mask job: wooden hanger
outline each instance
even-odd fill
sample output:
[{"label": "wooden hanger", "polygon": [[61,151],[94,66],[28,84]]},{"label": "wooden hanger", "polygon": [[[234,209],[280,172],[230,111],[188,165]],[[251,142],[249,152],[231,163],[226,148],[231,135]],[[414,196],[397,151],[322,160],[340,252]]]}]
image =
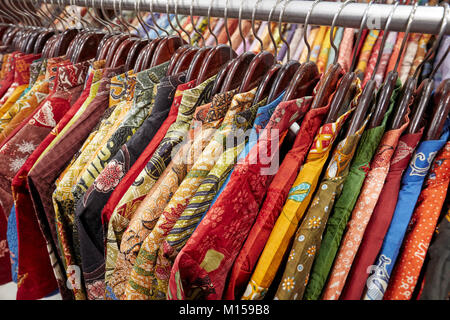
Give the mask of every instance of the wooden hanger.
[{"label": "wooden hanger", "polygon": [[176,51],[172,57],[168,67],[167,74],[168,75],[174,75],[173,71],[174,71],[176,65],[179,60],[191,47],[188,45],[184,45],[179,48]]},{"label": "wooden hanger", "polygon": [[205,58],[203,63],[198,73],[199,74],[188,73],[187,77],[187,81],[191,81],[196,79],[196,85],[198,85],[205,81],[217,73],[224,65],[228,61],[232,59],[238,55],[228,46],[224,45],[220,45],[212,48],[212,49]]},{"label": "wooden hanger", "polygon": [[169,73],[174,75],[184,71],[188,70],[195,56],[200,49],[201,48],[186,46],[185,45],[184,49],[178,58],[175,57],[175,64],[172,70],[173,71]]},{"label": "wooden hanger", "polygon": [[441,133],[450,111],[450,79],[444,79],[441,83],[436,91],[440,93],[435,96],[434,106],[431,120],[427,129],[425,137],[425,140],[436,140],[440,138]]},{"label": "wooden hanger", "polygon": [[242,82],[250,64],[256,55],[252,52],[245,52],[238,56],[232,64],[228,73],[224,80],[223,84],[221,88],[220,92],[223,93],[230,91],[239,87]]},{"label": "wooden hanger", "polygon": [[259,85],[254,98],[253,103],[256,103],[261,101],[268,96],[270,92],[274,82],[277,77],[278,73],[281,68],[281,64],[275,64],[268,70],[262,79]]},{"label": "wooden hanger", "polygon": [[279,70],[269,93],[267,103],[269,103],[276,99],[289,85],[300,66],[299,62],[291,60],[284,64]]},{"label": "wooden hanger", "polygon": [[[402,43],[399,51],[399,55],[393,70],[389,72],[384,82],[383,87],[377,101],[371,121],[368,128],[373,128],[380,125],[384,117],[385,113],[388,108],[390,104],[390,100],[396,84],[398,77],[398,73],[397,71],[400,59],[405,48],[409,33],[412,22],[414,17],[418,2],[415,2],[414,6],[410,14]],[[399,113],[403,114],[407,111],[405,109],[401,109]],[[394,6],[393,11],[395,10],[396,6]],[[405,104],[401,107],[405,108]]]},{"label": "wooden hanger", "polygon": [[225,63],[225,65],[218,72],[213,86],[211,90],[211,96],[213,96],[218,93],[223,85],[224,80],[226,77],[233,63],[236,58],[235,58]]},{"label": "wooden hanger", "polygon": [[271,53],[266,51],[262,51],[255,56],[251,62],[244,77],[241,85],[239,89],[240,93],[249,91],[259,85],[264,77],[264,76],[274,64],[274,57]]},{"label": "wooden hanger", "polygon": [[183,45],[184,43],[179,37],[175,36],[169,36],[161,41],[156,48],[150,64],[147,68],[150,67],[154,67],[170,60],[170,59],[177,49]]}]

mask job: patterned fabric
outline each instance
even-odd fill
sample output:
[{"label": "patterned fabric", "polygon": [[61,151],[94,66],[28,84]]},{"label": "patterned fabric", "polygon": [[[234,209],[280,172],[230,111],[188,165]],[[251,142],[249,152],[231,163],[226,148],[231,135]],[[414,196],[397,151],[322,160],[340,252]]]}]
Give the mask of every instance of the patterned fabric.
[{"label": "patterned fabric", "polygon": [[398,141],[402,133],[409,124],[409,120],[406,115],[405,123],[398,129],[390,130],[384,133],[377,150],[372,158],[370,171],[367,174],[362,188],[349,222],[347,226],[347,230],[341,242],[339,250],[335,259],[333,268],[329,277],[327,285],[322,298],[325,300],[337,300],[343,288],[352,263],[362,239],[366,227],[377,202],[379,196],[389,170],[389,166],[391,158],[397,146]]},{"label": "patterned fabric", "polygon": [[228,136],[239,141],[239,137],[236,136],[236,131],[239,127],[232,123],[236,114],[250,107],[256,92],[256,88],[251,91],[235,95],[226,114],[222,124],[218,131],[214,133],[210,141],[193,165],[166,206],[153,229],[143,242],[133,267],[125,292],[125,296],[127,300],[142,299],[148,298],[153,299],[158,299],[165,298],[166,285],[159,280],[165,279],[158,274],[162,273],[166,273],[166,282],[167,282],[170,271],[164,270],[166,266],[158,265],[152,257],[156,257],[161,252],[160,245],[180,217],[190,200],[194,196],[197,189],[213,167],[220,156],[229,145]]},{"label": "patterned fabric", "polygon": [[366,37],[364,43],[361,50],[359,54],[359,58],[358,63],[356,67],[356,71],[360,71],[363,75],[365,73],[370,56],[371,56],[372,50],[375,44],[380,33],[380,31],[378,30],[370,30],[370,31]]},{"label": "patterned fabric", "polygon": [[354,134],[343,139],[336,147],[332,155],[324,176],[315,195],[310,207],[307,212],[295,235],[293,245],[291,249],[285,270],[282,277],[282,281],[278,288],[275,299],[280,300],[301,300],[308,281],[309,273],[314,260],[315,254],[320,246],[323,232],[325,228],[329,213],[333,207],[335,198],[339,195],[349,170],[350,162],[353,156],[361,136],[369,119],[370,115],[359,129]]},{"label": "patterned fabric", "polygon": [[[323,73],[325,70],[327,65],[329,52],[330,52],[331,45],[330,38],[331,29],[332,28],[328,27],[321,46],[319,55],[317,59],[317,67],[319,71],[319,73]],[[336,29],[334,29],[334,34],[336,33]]]},{"label": "patterned fabric", "polygon": [[399,78],[403,85],[408,77],[410,70],[415,59],[419,44],[419,39],[421,38],[421,34],[415,33],[410,35],[404,55],[401,66],[399,66]]},{"label": "patterned fabric", "polygon": [[4,126],[10,121],[15,114],[13,110],[16,103],[28,87],[29,82],[30,78],[30,66],[33,61],[41,55],[26,55],[16,59],[15,63],[14,82],[12,86],[18,84],[14,90],[11,95],[0,108],[0,131],[3,130]]},{"label": "patterned fabric", "polygon": [[[55,136],[33,162],[33,186],[34,190],[33,201],[42,212],[52,229],[59,229],[53,241],[56,245],[61,242],[60,236],[64,238],[61,234],[59,226],[61,219],[59,214],[64,211],[67,207],[57,207],[56,212],[52,201],[52,194],[55,189],[55,182],[67,164],[80,147],[103,113],[108,106],[109,82],[109,78],[116,74],[119,69],[97,70],[92,75],[92,81],[98,70],[101,75],[104,71],[104,76],[99,83],[95,83],[85,90],[87,97],[80,101],[78,108],[67,121],[65,126],[57,127],[52,134]],[[65,251],[63,246],[57,246],[58,251],[62,260],[60,263],[64,262]],[[68,220],[70,224],[72,219]],[[72,214],[71,210],[68,214]]]},{"label": "patterned fabric", "polygon": [[352,51],[353,46],[355,29],[351,28],[345,28],[344,31],[341,43],[339,47],[338,62],[342,67],[345,71],[349,71],[350,65],[351,65]]},{"label": "patterned fabric", "polygon": [[[163,247],[164,254],[170,256],[172,261],[184,245],[206,213],[213,198],[220,185],[224,182],[225,178],[235,165],[238,156],[243,150],[246,143],[243,142],[233,147],[227,146],[227,148],[218,159],[215,165],[199,187],[195,194],[192,198],[184,211],[168,235]],[[259,110],[264,108],[266,99],[263,99],[262,101],[239,113],[234,121],[234,126],[242,130],[250,129],[254,119],[258,116]],[[236,134],[238,138],[242,138],[239,130]],[[277,106],[281,99],[277,99],[274,104]]]},{"label": "patterned fabric", "polygon": [[388,119],[393,110],[397,95],[400,89],[400,84],[397,82],[396,88],[391,96],[390,105],[384,116],[382,122],[379,126],[366,130],[363,134],[349,170],[349,173],[344,183],[343,190],[336,202],[327,224],[327,229],[325,232],[320,249],[316,255],[315,262],[311,271],[308,284],[305,293],[305,299],[312,300],[318,299],[330,271],[348,220],[359,195],[360,190],[368,172],[370,162],[383,135],[386,125]]},{"label": "patterned fabric", "polygon": [[10,87],[13,82],[14,78],[14,70],[15,68],[14,59],[17,54],[17,52],[13,52],[13,53],[5,55],[4,62],[2,66],[2,70],[3,76],[1,77],[0,88],[0,106],[6,101],[7,97],[4,100],[3,97],[6,93]]},{"label": "patterned fabric", "polygon": [[[108,283],[111,273],[116,267],[116,263],[115,259],[117,256],[117,268],[121,268],[119,261],[122,257],[118,253],[117,247],[121,240],[121,235],[126,229],[137,209],[145,197],[150,191],[165,170],[171,161],[173,153],[177,147],[186,137],[197,107],[202,105],[210,99],[210,91],[214,83],[215,75],[198,86],[184,91],[182,96],[178,113],[177,119],[169,128],[165,136],[143,169],[135,179],[133,183],[123,196],[112,213],[108,229],[107,256],[106,254],[107,263],[106,282]],[[115,269],[114,277],[119,278],[123,281],[128,278],[129,272],[120,272]],[[110,241],[113,233],[114,237],[118,241]],[[116,294],[116,297],[120,298],[122,294]],[[138,251],[132,253],[137,256]],[[130,270],[130,267],[124,270]],[[130,264],[127,260],[125,263]]]},{"label": "patterned fabric", "polygon": [[450,142],[447,142],[434,161],[423,190],[420,195],[413,215],[408,228],[397,263],[394,270],[384,297],[385,300],[410,300],[414,290],[432,237],[442,208],[444,203],[449,184],[450,174]]},{"label": "patterned fabric", "polygon": [[[233,266],[224,299],[231,300],[241,296],[249,280],[260,255],[287,198],[288,193],[294,181],[317,132],[323,119],[329,110],[330,104],[325,106],[309,110],[302,121],[300,129],[292,147],[286,155],[278,171],[270,185],[267,192],[266,197],[256,220]],[[296,99],[289,102],[296,103]]]},{"label": "patterned fabric", "polygon": [[409,72],[409,76],[413,76],[417,68],[423,60],[427,51],[427,45],[431,38],[433,36],[429,34],[422,34],[420,37],[417,48],[416,55],[412,64]]},{"label": "patterned fabric", "polygon": [[[243,150],[238,154],[237,162],[242,162],[251,150],[256,144],[262,131],[266,126],[270,119],[274,111],[281,101],[284,95],[284,91],[280,96],[269,104],[259,109],[249,134],[249,138],[245,145]],[[223,191],[227,186],[229,182],[235,167],[233,167],[213,199],[209,207],[211,207]],[[202,218],[203,218],[207,210],[203,214]]]},{"label": "patterned fabric", "polygon": [[105,232],[107,237],[106,248],[106,290],[106,298],[109,298],[112,291],[108,286],[108,276],[114,269],[115,263],[117,259],[117,254],[119,250],[120,240],[125,229],[119,230],[122,221],[126,221],[125,228],[128,226],[129,219],[118,215],[112,215],[112,212],[120,199],[132,184],[137,176],[142,170],[148,162],[153,153],[164,137],[168,129],[176,120],[183,92],[184,91],[193,87],[195,80],[185,84],[178,85],[170,111],[166,119],[159,128],[157,132],[149,144],[145,148],[136,161],[112,193],[107,203],[104,207],[102,213],[102,219],[104,224],[109,223]]},{"label": "patterned fabric", "polygon": [[375,44],[373,48],[372,53],[368,62],[365,74],[364,73],[363,83],[362,87],[364,88],[366,84],[371,78],[375,70],[374,70],[379,53],[380,55],[380,50],[382,39],[384,35],[384,31],[382,30],[379,35]]},{"label": "patterned fabric", "polygon": [[[312,44],[319,30],[319,28],[312,28],[308,36],[307,40],[309,44]],[[306,61],[308,52],[306,46],[305,46],[300,57],[299,62],[301,63],[305,63]]]},{"label": "patterned fabric", "polygon": [[[15,205],[18,239],[19,237],[18,257],[20,261],[18,271],[18,277],[20,280],[18,284],[17,299],[39,299],[46,296],[57,288],[57,284],[55,278],[64,279],[63,271],[51,243],[43,236],[33,205],[29,188],[27,182],[27,176],[29,171],[37,159],[45,150],[50,143],[75,114],[80,108],[82,103],[88,96],[93,75],[91,74],[86,84],[86,88],[80,96],[76,103],[66,112],[64,116],[28,158],[26,162],[17,173],[12,182],[12,192]],[[37,255],[41,259],[34,259]],[[50,262],[54,263],[53,268]],[[46,230],[44,226],[42,230]]]},{"label": "patterned fabric", "polygon": [[360,300],[367,278],[367,268],[372,265],[380,248],[394,211],[400,187],[400,181],[403,173],[406,168],[413,153],[422,136],[422,130],[415,134],[406,134],[401,137],[391,161],[388,174],[369,223],[366,228],[364,235],[357,254],[353,262],[351,271],[347,279],[346,284],[342,293],[339,299],[352,300]]},{"label": "patterned fabric", "polygon": [[[111,286],[117,298],[122,298],[126,283],[117,282],[117,278],[122,280],[122,274],[128,277],[131,272],[132,262],[136,260],[141,246],[147,235],[154,229],[149,223],[151,220],[153,225],[162,213],[166,204],[180,185],[187,172],[211,138],[215,130],[220,127],[229,106],[235,91],[232,91],[227,93],[214,96],[212,103],[197,108],[194,118],[194,122],[191,126],[191,134],[201,129],[200,133],[188,141],[178,152],[164,173],[141,204],[132,219],[129,227],[124,235],[116,268],[111,280]],[[123,251],[122,247],[128,247],[129,249]],[[134,232],[138,229],[138,233]]]},{"label": "patterned fabric", "polygon": [[[4,207],[12,205],[11,184],[12,180],[16,174],[36,148],[57,124],[81,94],[82,88],[81,76],[83,83],[88,70],[88,62],[84,62],[76,65],[65,65],[57,68],[57,73],[55,78],[52,92],[41,105],[14,136],[5,143],[0,152],[5,159],[0,161],[6,165],[9,164],[7,168],[1,167],[2,175],[1,184],[4,191],[1,197]],[[47,236],[55,233],[51,233],[46,235]]]},{"label": "patterned fabric", "polygon": [[0,125],[0,143],[9,136],[14,129],[22,123],[40,104],[47,97],[49,92],[48,81],[45,80],[41,81],[37,81],[35,85],[23,96],[4,114],[0,120],[1,124]]},{"label": "patterned fabric", "polygon": [[228,273],[255,219],[269,184],[276,171],[272,165],[278,166],[279,152],[278,146],[282,142],[289,127],[306,113],[312,101],[312,97],[306,97],[293,104],[288,102],[279,104],[266,127],[261,134],[257,144],[253,147],[243,163],[238,163],[227,187],[208,212],[177,257],[174,263],[169,280],[168,299],[200,298],[209,300],[221,299]]},{"label": "patterned fabric", "polygon": [[321,50],[322,44],[324,40],[325,35],[329,29],[329,27],[325,26],[320,26],[318,31],[315,37],[311,47],[311,52],[310,61],[313,62],[318,62],[318,58]]},{"label": "patterned fabric", "polygon": [[[289,192],[288,197],[270,235],[242,298],[244,300],[258,300],[263,298],[272,282],[279,267],[283,256],[287,250],[291,239],[296,229],[306,210],[316,187],[324,165],[328,158],[332,145],[345,121],[354,109],[352,108],[340,116],[334,123],[329,123],[322,125],[315,137],[311,148],[306,159]],[[351,108],[356,103],[356,98],[351,102]]]},{"label": "patterned fabric", "polygon": [[450,120],[447,119],[443,132],[439,140],[427,140],[422,142],[418,147],[402,179],[402,186],[400,190],[397,203],[391,223],[385,237],[374,268],[375,273],[371,276],[367,283],[368,289],[364,297],[365,300],[381,300],[388,285],[390,276],[392,271],[409,222],[411,217],[426,175],[430,168],[434,158],[441,148],[446,144],[450,131]]},{"label": "patterned fabric", "polygon": [[395,46],[398,34],[397,32],[389,32],[389,33],[386,37],[385,46],[384,46],[382,54],[378,68],[375,75],[374,79],[377,84],[377,88],[379,88],[383,82],[384,78],[384,76],[386,73],[386,69]]},{"label": "patterned fabric", "polygon": [[428,249],[430,259],[425,270],[425,282],[421,291],[420,300],[443,300],[448,299],[449,293],[449,287],[450,281],[448,271],[448,262],[449,252],[448,245],[450,237],[450,211],[447,210],[447,214],[442,220],[437,228],[436,236],[429,250]]},{"label": "patterned fabric", "polygon": [[90,197],[94,191],[101,192],[111,190],[115,185],[102,185],[102,179],[94,180],[102,171],[111,159],[132,136],[152,111],[157,89],[157,85],[162,77],[167,73],[168,62],[141,72],[136,75],[136,84],[133,105],[125,116],[123,120],[107,141],[96,152],[95,156],[80,175],[77,183],[72,190],[76,203],[75,220],[80,248],[82,266],[89,299],[104,299],[104,290],[99,290],[104,284],[104,244],[100,208],[91,204],[95,202],[95,197]]}]

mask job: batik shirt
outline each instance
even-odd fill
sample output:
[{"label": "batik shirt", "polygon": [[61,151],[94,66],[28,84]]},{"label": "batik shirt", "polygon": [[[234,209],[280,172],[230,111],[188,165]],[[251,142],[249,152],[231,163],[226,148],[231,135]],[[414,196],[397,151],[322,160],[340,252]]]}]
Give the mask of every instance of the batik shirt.
[{"label": "batik shirt", "polygon": [[323,168],[330,152],[334,141],[340,129],[349,115],[353,110],[353,108],[338,118],[336,122],[323,125],[319,130],[315,138],[308,156],[293,185],[289,193],[288,198],[266,244],[255,270],[245,291],[242,299],[249,300],[262,299],[273,280],[285,252],[299,222],[302,218],[307,208],[317,184]]},{"label": "batik shirt", "polygon": [[[157,223],[151,233],[147,236],[142,245],[130,276],[125,293],[126,299],[137,299],[148,296],[147,292],[152,292],[149,296],[152,299],[158,299],[165,298],[166,287],[157,281],[158,275],[154,274],[156,259],[150,258],[153,255],[157,256],[162,242],[174,225],[195,193],[201,183],[215,164],[218,158],[229,144],[227,140],[228,136],[234,137],[236,128],[233,125],[233,121],[236,114],[250,107],[257,89],[251,91],[235,95],[226,114],[222,124],[218,131],[214,133],[210,141],[192,167],[166,206]],[[140,270],[153,270],[148,273],[144,274]],[[156,279],[157,285],[152,285],[153,279]],[[158,271],[163,268],[159,266]]]},{"label": "batik shirt", "polygon": [[449,184],[450,176],[450,142],[447,142],[434,161],[423,190],[420,195],[415,210],[408,227],[407,233],[403,242],[402,249],[390,280],[388,287],[384,296],[384,300],[410,300],[419,277],[431,239],[435,230],[440,213],[444,203]]},{"label": "batik shirt", "polygon": [[[244,131],[250,128],[255,117],[259,106],[265,104],[265,99],[245,111],[239,113],[234,121],[235,128],[233,135],[236,135],[237,142],[237,146],[228,146],[219,158],[214,166],[202,183],[184,211],[177,221],[158,251],[158,255],[155,270],[166,270],[166,272],[157,272],[156,277],[160,288],[159,291],[166,293],[170,274],[173,261],[178,253],[195,230],[196,225],[201,221],[204,204],[211,200],[218,186],[224,179],[226,175],[234,165],[238,154],[244,148],[245,142],[238,143],[246,138],[242,136]],[[194,211],[198,208],[199,212]]]},{"label": "batik shirt", "polygon": [[322,242],[321,247],[316,256],[315,262],[311,272],[308,285],[305,292],[305,298],[314,300],[318,299],[332,266],[333,261],[339,247],[340,242],[351,213],[359,195],[360,190],[368,172],[369,168],[369,164],[383,135],[387,121],[393,109],[400,86],[399,81],[391,97],[389,109],[385,113],[382,122],[379,126],[366,130],[363,134],[350,168],[349,173],[343,187],[343,189],[335,204],[333,211],[328,221],[327,226]]},{"label": "batik shirt", "polygon": [[368,121],[368,117],[363,124],[355,134],[348,136],[338,144],[331,158],[323,179],[318,188],[310,207],[307,212],[295,235],[293,245],[290,251],[286,267],[276,294],[275,299],[280,300],[301,300],[308,281],[309,275],[315,255],[320,247],[323,232],[325,228],[329,212],[332,210],[335,198],[339,196],[344,182],[348,174],[350,163],[362,134]]},{"label": "batik shirt", "polygon": [[[233,266],[226,293],[224,299],[231,300],[241,296],[247,285],[255,266],[267,240],[287,198],[288,193],[297,176],[300,169],[323,119],[329,110],[330,104],[323,107],[309,110],[302,121],[301,126],[291,149],[286,155],[278,171],[270,185],[267,192],[266,197],[254,225],[251,230]],[[295,103],[296,99],[289,102]]]},{"label": "batik shirt", "polygon": [[292,123],[302,117],[309,108],[312,101],[311,97],[297,100],[296,104],[288,103],[281,103],[276,109],[258,141],[243,162],[238,164],[230,179],[230,183],[200,223],[175,260],[170,276],[169,287],[167,295],[169,299],[199,298],[208,300],[221,299],[223,294],[226,279],[229,271],[255,219],[268,186],[279,165],[279,147]]},{"label": "batik shirt", "polygon": [[31,114],[48,95],[49,91],[48,82],[45,78],[45,73],[46,63],[40,68],[39,76],[35,84],[31,87],[27,93],[23,94],[5,114],[4,113],[0,120],[0,143],[26,118]]},{"label": "batik shirt", "polygon": [[[99,191],[103,190],[101,184],[96,184],[94,180],[110,160],[131,137],[142,124],[151,112],[155,100],[157,85],[165,74],[169,63],[167,62],[158,66],[141,72],[136,75],[136,84],[133,105],[125,116],[123,120],[108,140],[96,153],[94,160],[90,162],[78,179],[77,185],[73,188],[72,192],[76,201],[78,199],[75,214],[75,218],[80,244],[82,262],[85,275],[85,281],[89,287],[93,277],[96,283],[104,283],[104,261],[103,234],[101,220],[101,210],[95,210],[99,207],[92,207],[92,198],[89,197],[94,190]],[[92,284],[96,293],[99,292],[96,285]],[[87,273],[95,270],[95,274],[91,274],[87,277]],[[101,298],[103,298],[103,290]],[[92,297],[96,298],[94,294]]]},{"label": "batik shirt", "polygon": [[385,235],[394,212],[400,187],[401,179],[404,171],[407,167],[413,153],[422,136],[423,128],[418,133],[410,134],[406,134],[401,137],[391,161],[389,171],[377,203],[365,232],[357,254],[353,262],[351,270],[340,298],[346,300],[360,300],[367,278],[367,271],[369,266],[372,265],[382,244]]},{"label": "batik shirt", "polygon": [[336,257],[333,268],[329,277],[328,284],[323,295],[324,300],[338,299],[344,285],[352,263],[362,239],[366,227],[377,202],[389,170],[390,161],[398,142],[400,136],[409,123],[408,117],[405,122],[399,129],[389,130],[383,136],[371,163],[371,168],[366,177],[365,181],[349,222],[347,226],[347,230],[341,243],[340,248]]},{"label": "batik shirt", "polygon": [[106,271],[105,275],[106,291],[106,297],[107,299],[113,296],[112,290],[109,284],[109,279],[114,269],[123,233],[128,226],[129,222],[128,218],[117,214],[112,215],[113,209],[132,184],[138,175],[149,161],[152,155],[164,137],[168,129],[176,120],[182,96],[184,91],[193,87],[195,80],[193,80],[188,83],[178,86],[168,117],[163,123],[154,137],[141,154],[129,171],[123,178],[113,192],[102,212],[103,224],[108,223],[106,234]]},{"label": "batik shirt", "polygon": [[[54,177],[56,186],[51,199],[52,209],[55,213],[58,230],[59,242],[67,263],[68,278],[72,281],[78,281],[78,287],[83,288],[81,281],[74,278],[83,276],[74,272],[75,268],[80,268],[81,262],[78,237],[73,228],[75,206],[72,190],[83,170],[89,162],[94,157],[95,153],[110,136],[109,132],[114,128],[114,124],[121,121],[131,105],[126,101],[127,93],[132,94],[134,87],[132,83],[132,70],[130,72],[112,77],[105,77],[98,83],[94,84],[92,94],[96,96],[86,105],[84,110],[70,123],[63,130],[62,136],[52,148],[47,157],[52,157],[59,149],[63,148],[73,135],[79,136],[80,141],[73,142],[73,146],[68,147],[72,159],[64,170],[59,166],[59,176]],[[85,299],[80,295],[76,297]]]},{"label": "batik shirt", "polygon": [[[265,106],[260,108],[254,122],[254,124],[249,134],[249,138],[243,150],[238,154],[237,162],[243,161],[250,151],[256,144],[260,134],[266,126],[270,119],[273,113],[276,108],[280,103],[284,95],[284,91],[282,94],[269,104]],[[217,199],[229,183],[232,174],[235,168],[233,167],[213,199],[210,205],[213,205]],[[206,214],[206,210],[203,215]]]},{"label": "batik shirt", "polygon": [[[64,279],[63,270],[63,266],[59,262],[51,243],[46,243],[46,239],[43,235],[33,207],[30,191],[27,182],[27,176],[29,171],[37,159],[46,149],[49,144],[76,113],[80,108],[82,103],[88,96],[94,74],[90,74],[84,90],[75,104],[68,110],[55,128],[46,137],[28,158],[14,178],[12,182],[12,190],[15,206],[17,225],[17,235],[19,240],[18,253],[18,257],[20,261],[18,271],[18,277],[20,280],[17,293],[17,299],[39,299],[46,296],[57,288],[57,284],[55,278]],[[52,165],[46,169],[53,168]],[[40,256],[40,260],[35,258]],[[52,267],[51,260],[54,264]],[[46,230],[44,226],[42,229]]]},{"label": "batik shirt", "polygon": [[435,156],[446,143],[450,132],[450,120],[447,119],[443,132],[439,140],[431,140],[423,141],[418,147],[402,179],[402,186],[400,190],[396,207],[392,220],[375,264],[375,273],[370,276],[367,284],[368,289],[364,297],[365,300],[382,300],[392,271],[409,222],[421,190],[424,179],[431,166]]},{"label": "batik shirt", "polygon": [[[165,255],[169,255],[172,260],[182,248],[208,210],[211,201],[220,185],[224,182],[225,178],[235,165],[238,156],[243,150],[246,143],[244,142],[234,147],[229,148],[220,156],[215,165],[208,175],[199,187],[196,193],[192,198],[184,211],[168,235],[167,240],[163,246]],[[265,127],[267,123],[262,123],[263,119],[267,116],[269,119],[275,108],[282,99],[278,98],[273,102],[274,108],[268,109],[263,107],[265,103],[266,99],[264,99],[247,110],[239,113],[236,117],[235,122],[235,126],[244,130],[249,129],[254,119],[258,118],[258,126]]]},{"label": "batik shirt", "polygon": [[[18,169],[23,165],[29,156],[51,131],[57,124],[79,97],[82,91],[82,85],[86,77],[89,65],[89,61],[73,65],[68,64],[57,68],[57,75],[54,84],[50,83],[50,87],[51,93],[22,128],[2,147],[6,147],[19,142],[21,147],[17,151],[21,153],[23,161],[21,165]],[[52,248],[55,248],[53,239],[55,229],[48,225],[48,221],[46,216],[40,209],[41,207],[36,206],[38,209],[37,216],[41,223],[47,225],[43,229],[44,236],[50,240],[52,244]],[[26,144],[29,147],[23,149]]]},{"label": "batik shirt", "polygon": [[184,140],[185,136],[188,131],[196,107],[202,105],[210,100],[210,93],[216,76],[214,76],[194,88],[186,90],[183,94],[178,116],[176,122],[172,124],[161,143],[156,150],[144,169],[138,176],[132,186],[124,195],[113,212],[125,211],[120,215],[131,216],[135,211],[142,200],[149,191],[170,162],[171,158],[172,149]]},{"label": "batik shirt", "polygon": [[[165,136],[142,171],[140,172],[135,181],[121,199],[113,212],[108,233],[114,232],[118,237],[118,231],[123,232],[127,227],[134,214],[142,201],[152,188],[166,169],[172,159],[172,153],[177,146],[185,139],[191,124],[196,108],[202,105],[210,99],[210,92],[216,76],[214,76],[194,88],[185,90],[182,97],[178,113],[177,119],[169,128]],[[116,262],[113,258],[117,256],[117,252],[114,247],[107,246],[107,253],[106,257],[108,266],[108,270],[114,270]],[[130,273],[125,272],[119,276],[127,278]],[[115,223],[114,219],[120,220],[116,227],[110,225]],[[125,223],[122,217],[127,218]],[[107,272],[106,277],[110,276]],[[117,259],[120,261],[120,255]]]}]

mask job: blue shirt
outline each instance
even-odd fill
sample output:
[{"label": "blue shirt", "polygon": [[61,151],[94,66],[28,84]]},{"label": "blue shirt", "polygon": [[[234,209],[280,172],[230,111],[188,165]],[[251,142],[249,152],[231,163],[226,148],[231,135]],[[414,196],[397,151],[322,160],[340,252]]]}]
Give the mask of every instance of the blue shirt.
[{"label": "blue shirt", "polygon": [[10,213],[8,220],[7,229],[7,237],[8,245],[10,253],[12,278],[14,282],[18,283],[18,241],[17,228],[16,217],[15,206],[13,206]]},{"label": "blue shirt", "polygon": [[390,276],[394,267],[404,236],[422,188],[423,183],[428,172],[436,155],[439,151],[446,143],[449,137],[450,119],[447,119],[443,132],[439,140],[422,141],[414,154],[402,179],[402,183],[393,217],[386,235],[376,262],[375,274],[369,276],[367,285],[372,287],[367,290],[364,300],[381,300],[387,288]]}]

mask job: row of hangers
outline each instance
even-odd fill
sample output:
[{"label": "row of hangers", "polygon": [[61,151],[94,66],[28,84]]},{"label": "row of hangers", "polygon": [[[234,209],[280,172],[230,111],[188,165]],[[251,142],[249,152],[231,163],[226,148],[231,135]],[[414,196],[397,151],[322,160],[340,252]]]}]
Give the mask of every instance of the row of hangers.
[{"label": "row of hangers", "polygon": [[[134,10],[139,23],[148,36],[144,39],[130,33],[130,29],[138,30],[124,19],[122,13],[122,0],[118,1],[118,13],[115,1],[113,12],[105,10],[102,0],[99,9],[87,13],[105,29],[100,30],[90,27],[87,21],[79,17],[82,29],[70,27],[63,19],[68,16],[64,8],[60,16],[54,14],[44,1],[47,13],[39,7],[38,2],[4,0],[0,5],[0,17],[16,24],[0,27],[0,33],[3,47],[26,53],[42,53],[43,59],[65,55],[73,64],[91,59],[106,60],[106,67],[118,67],[125,64],[125,71],[132,70],[136,73],[169,61],[167,76],[186,71],[186,81],[196,80],[196,86],[217,73],[211,95],[236,89],[239,94],[257,87],[254,103],[266,98],[269,104],[285,90],[284,102],[312,94],[314,88],[319,84],[311,108],[320,108],[326,105],[331,94],[335,92],[324,123],[334,122],[345,110],[357,89],[352,85],[357,75],[354,70],[358,51],[354,50],[350,70],[343,75],[343,67],[337,62],[338,50],[334,43],[334,29],[340,13],[346,5],[356,1],[350,0],[342,2],[332,21],[330,36],[331,48],[335,51],[334,60],[321,78],[316,64],[310,60],[311,49],[305,31],[303,36],[308,53],[306,62],[302,64],[290,58],[289,44],[281,34],[281,27],[286,5],[292,0],[285,0],[277,22],[281,40],[287,45],[287,62],[281,65],[277,60],[277,47],[269,24],[268,30],[275,49],[275,55],[263,49],[263,42],[255,32],[255,14],[261,0],[257,1],[252,14],[252,33],[261,46],[261,52],[256,54],[245,50],[245,40],[241,28],[242,3],[240,8],[238,26],[244,45],[244,53],[237,55],[232,48],[227,22],[228,0],[225,7],[224,23],[230,45],[219,44],[210,24],[212,1],[209,7],[207,20],[209,31],[216,41],[214,46],[193,46],[183,39],[181,32],[185,32],[190,37],[179,23],[176,0],[174,12],[177,28],[168,18],[170,26],[179,36],[171,35],[157,24],[153,11],[153,0],[149,9],[154,25],[147,24],[141,16],[141,0],[136,0]],[[445,79],[436,91],[434,104],[429,104],[434,88],[433,76],[447,55],[449,48],[430,75],[417,86],[421,67],[433,58],[446,29],[449,5],[443,2],[444,13],[439,34],[436,40],[415,72],[405,83],[388,129],[398,129],[402,124],[409,105],[413,100],[411,122],[407,131],[414,134],[426,125],[425,140],[438,139],[450,109],[450,79]],[[352,135],[360,128],[369,111],[372,115],[368,127],[372,128],[380,125],[387,109],[398,78],[398,67],[401,55],[405,48],[418,3],[414,2],[395,67],[386,76],[375,103],[377,88],[374,78],[382,55],[378,55],[372,76],[365,86],[349,124],[346,135]],[[385,28],[379,52],[383,50],[392,19],[399,1],[392,6]],[[374,1],[368,3],[363,15],[355,44],[359,42],[368,17],[369,10]],[[308,12],[303,26],[306,31],[313,8],[322,0],[315,0]],[[298,122],[291,127],[287,140],[292,141],[300,126]],[[204,40],[194,23],[193,4],[191,0],[190,21],[194,31]],[[269,22],[273,17],[274,9],[284,1],[276,0],[269,14]],[[148,29],[154,30],[159,37],[150,40]],[[54,23],[57,19],[65,29],[59,32]],[[119,23],[111,21],[115,15]],[[88,0],[85,0],[85,6],[89,7]],[[45,21],[50,28],[43,27]],[[166,10],[169,15],[169,1]]]}]

